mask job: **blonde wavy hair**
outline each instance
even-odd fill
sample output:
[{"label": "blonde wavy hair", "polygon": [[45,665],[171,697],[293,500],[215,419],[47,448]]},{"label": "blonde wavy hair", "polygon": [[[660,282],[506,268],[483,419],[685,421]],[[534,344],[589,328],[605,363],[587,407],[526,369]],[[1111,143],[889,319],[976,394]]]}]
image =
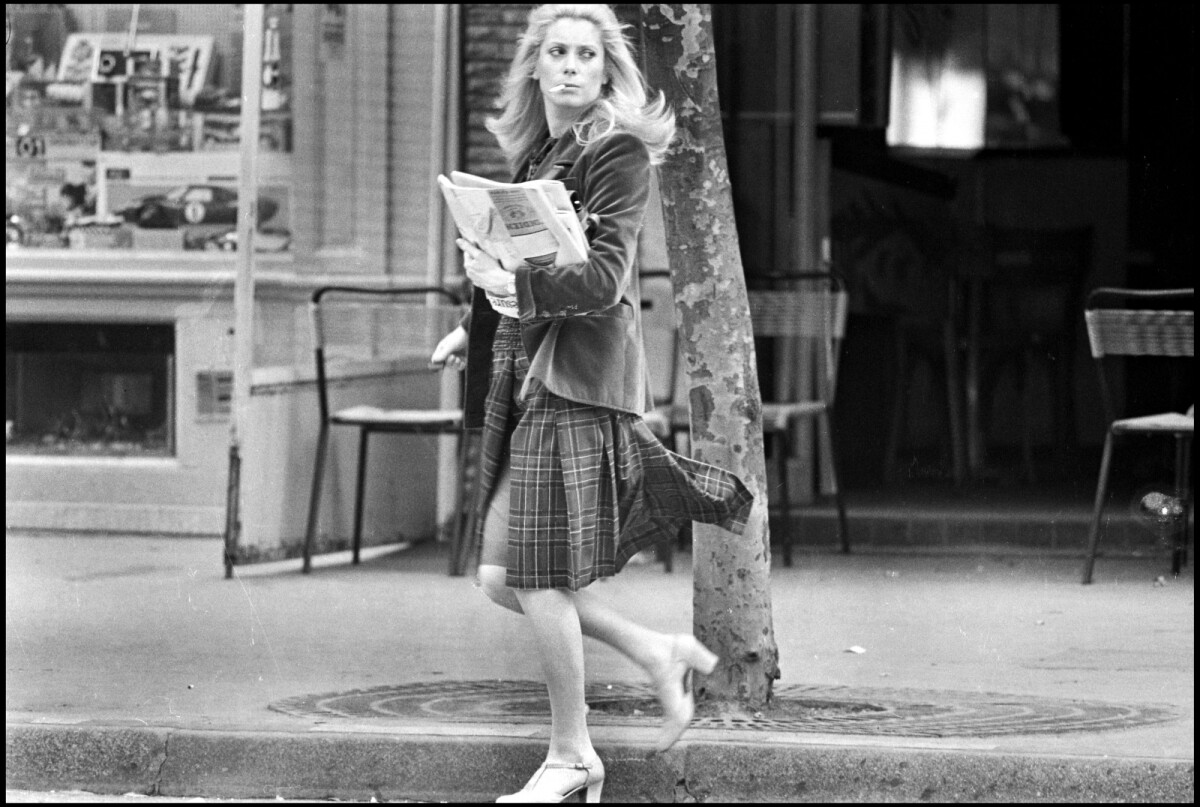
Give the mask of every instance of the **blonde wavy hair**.
[{"label": "blonde wavy hair", "polygon": [[604,4],[545,4],[533,9],[501,91],[498,103],[500,114],[485,120],[485,127],[495,135],[512,169],[516,169],[526,154],[538,144],[547,125],[542,95],[537,80],[531,78],[549,27],[558,20],[568,18],[592,22],[599,30],[604,53],[605,79],[600,97],[573,127],[577,140],[586,145],[618,131],[638,136],[648,147],[652,165],[661,163],[675,135],[675,116],[661,91],[654,98],[635,60],[633,47],[625,32],[630,26],[620,22],[611,8]]}]

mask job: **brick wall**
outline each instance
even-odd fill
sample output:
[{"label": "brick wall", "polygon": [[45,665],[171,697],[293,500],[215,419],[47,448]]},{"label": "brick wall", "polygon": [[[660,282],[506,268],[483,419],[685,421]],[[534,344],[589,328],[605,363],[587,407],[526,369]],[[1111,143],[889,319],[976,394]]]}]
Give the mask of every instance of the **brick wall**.
[{"label": "brick wall", "polygon": [[502,81],[514,55],[518,38],[524,30],[529,12],[536,4],[465,4],[463,19],[463,98],[464,116],[463,159],[464,171],[503,181],[510,179],[510,171],[495,138],[484,126],[485,118],[497,112],[496,103]]}]

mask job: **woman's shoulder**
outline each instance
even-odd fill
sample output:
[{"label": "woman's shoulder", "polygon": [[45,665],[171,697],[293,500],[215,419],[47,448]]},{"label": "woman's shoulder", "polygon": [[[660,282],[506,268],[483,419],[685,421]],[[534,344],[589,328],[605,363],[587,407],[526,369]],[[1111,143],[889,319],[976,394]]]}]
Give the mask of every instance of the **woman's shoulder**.
[{"label": "woman's shoulder", "polygon": [[604,135],[588,143],[583,149],[581,157],[597,160],[617,158],[636,158],[641,157],[649,161],[649,148],[642,138],[633,133],[622,131],[616,131]]}]

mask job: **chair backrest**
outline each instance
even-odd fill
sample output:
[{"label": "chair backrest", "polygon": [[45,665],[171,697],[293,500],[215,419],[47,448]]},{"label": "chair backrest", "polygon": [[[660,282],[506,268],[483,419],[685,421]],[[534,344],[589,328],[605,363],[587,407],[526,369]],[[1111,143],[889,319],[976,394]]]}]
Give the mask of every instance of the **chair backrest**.
[{"label": "chair backrest", "polygon": [[1093,229],[1089,226],[1050,230],[991,226],[985,230],[984,239],[987,265],[985,270],[984,299],[978,301],[980,322],[985,334],[1003,332],[1020,334],[1028,339],[1050,334],[1069,334],[1073,330],[1084,284],[1091,268]]},{"label": "chair backrest", "polygon": [[[1194,356],[1194,289],[1138,290],[1103,287],[1089,292],[1085,308],[1085,320],[1092,354],[1094,358],[1110,355]],[[1161,307],[1163,303],[1171,303],[1170,308]]]},{"label": "chair backrest", "polygon": [[648,270],[639,275],[642,315],[643,339],[651,381],[653,397],[656,405],[670,404],[674,402],[676,390],[680,388],[678,376],[681,368],[673,289],[669,270]]},{"label": "chair backrest", "polygon": [[448,288],[434,286],[387,288],[340,286],[326,286],[314,290],[309,303],[316,370],[322,417],[328,417],[328,385],[332,365],[360,372],[383,375],[428,360],[439,341],[457,326],[465,310],[459,296]]},{"label": "chair backrest", "polygon": [[[845,335],[849,305],[849,297],[843,278],[835,272],[809,272],[778,275],[770,278],[774,289],[748,289],[749,308],[755,336],[784,338],[792,342],[790,350],[798,356],[812,355],[818,363],[820,386],[817,391],[824,400],[831,401],[835,389],[842,341]],[[784,397],[795,398],[795,393],[782,392]]]},{"label": "chair backrest", "polygon": [[1185,359],[1194,358],[1194,288],[1150,290],[1103,287],[1089,291],[1084,308],[1084,316],[1092,355],[1096,360],[1106,412],[1111,421],[1116,415],[1117,408],[1105,363],[1107,357],[1174,357]]}]

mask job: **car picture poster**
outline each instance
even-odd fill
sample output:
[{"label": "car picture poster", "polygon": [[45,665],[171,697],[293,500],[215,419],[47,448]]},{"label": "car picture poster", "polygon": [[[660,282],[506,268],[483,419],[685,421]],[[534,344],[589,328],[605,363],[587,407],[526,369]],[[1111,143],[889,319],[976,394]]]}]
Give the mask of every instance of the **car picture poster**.
[{"label": "car picture poster", "polygon": [[[232,251],[237,249],[238,174],[240,159],[238,151],[155,154],[116,152],[101,152],[97,165],[99,184],[97,209],[104,214],[120,218],[132,227],[134,248]],[[291,216],[290,154],[261,153],[258,159],[258,221],[255,244],[257,252],[282,252],[290,250]]]}]

